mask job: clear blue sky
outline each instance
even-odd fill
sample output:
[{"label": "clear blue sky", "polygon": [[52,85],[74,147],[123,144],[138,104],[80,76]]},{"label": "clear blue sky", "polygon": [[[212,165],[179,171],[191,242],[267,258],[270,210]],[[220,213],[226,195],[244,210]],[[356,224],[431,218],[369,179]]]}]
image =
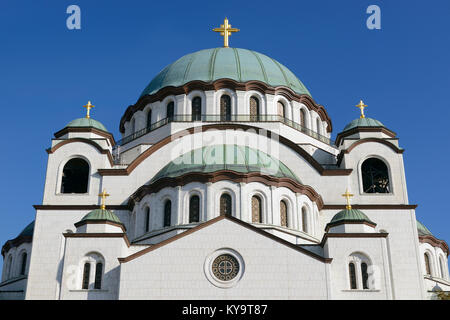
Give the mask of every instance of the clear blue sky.
[{"label": "clear blue sky", "polygon": [[[449,175],[450,141],[449,127],[450,41],[450,1],[371,1],[357,0],[335,1],[275,1],[271,3],[259,1],[95,1],[73,0],[69,1],[1,0],[0,5],[0,98],[2,122],[0,128],[3,144],[0,162],[2,168],[0,188],[0,244],[16,236],[36,216],[32,205],[42,203],[48,148],[54,133],[73,119],[84,116],[83,106],[89,98],[95,106],[93,117],[99,120],[119,139],[119,121],[127,106],[135,102],[146,85],[163,67],[189,52],[223,45],[220,36],[212,31],[227,16],[234,27],[240,28],[241,32],[231,35],[230,46],[255,50],[273,57],[291,69],[307,87],[317,102],[325,106],[333,122],[333,138],[349,122],[359,115],[354,105],[362,98],[368,104],[367,115],[379,120],[399,135],[401,147],[405,148],[404,158],[410,203],[419,205],[416,215],[437,237],[450,242]],[[80,5],[82,15],[81,30],[70,31],[66,27],[66,7],[72,4]],[[381,30],[369,30],[366,26],[366,7],[375,3],[381,7]]]}]

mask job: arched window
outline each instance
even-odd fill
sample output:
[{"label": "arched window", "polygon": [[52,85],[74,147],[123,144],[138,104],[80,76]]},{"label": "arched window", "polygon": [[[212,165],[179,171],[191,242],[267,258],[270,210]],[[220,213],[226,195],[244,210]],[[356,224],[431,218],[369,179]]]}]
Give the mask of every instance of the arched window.
[{"label": "arched window", "polygon": [[349,265],[349,270],[350,288],[353,289],[357,289],[356,275],[355,264],[352,262],[350,262]]},{"label": "arched window", "polygon": [[424,257],[425,263],[426,275],[430,275],[430,277],[432,273],[431,272],[431,267],[429,255],[426,253],[425,252]]},{"label": "arched window", "polygon": [[253,195],[251,205],[252,203],[252,222],[255,223],[262,223],[262,202],[260,197],[258,196],[254,196]]},{"label": "arched window", "polygon": [[166,116],[168,121],[173,121],[174,115],[174,102],[172,101],[167,104]]},{"label": "arched window", "polygon": [[195,97],[192,101],[192,121],[200,121],[201,119],[201,98],[199,97]]},{"label": "arched window", "polygon": [[231,121],[231,100],[230,96],[226,95],[222,95],[220,99],[220,109],[221,121]]},{"label": "arched window", "polygon": [[25,275],[27,262],[27,254],[25,251],[23,254],[22,252],[21,261],[21,266],[20,275]]},{"label": "arched window", "polygon": [[136,130],[135,125],[136,122],[134,118],[133,118],[131,122],[131,134],[134,134],[135,132],[135,128]]},{"label": "arched window", "polygon": [[307,215],[307,210],[304,206],[302,209],[302,231],[306,233],[308,232]]},{"label": "arched window", "polygon": [[285,117],[285,108],[284,104],[280,101],[278,101],[277,104],[277,115],[282,118],[278,120],[283,121]]},{"label": "arched window", "polygon": [[95,278],[94,285],[94,289],[101,289],[102,278],[103,268],[103,263],[99,262],[96,263]]},{"label": "arched window", "polygon": [[145,232],[148,232],[150,228],[150,208],[148,207],[146,207],[145,212]]},{"label": "arched window", "polygon": [[89,164],[84,160],[80,158],[75,158],[68,161],[65,165],[63,169],[61,188],[61,193],[87,193],[88,188],[89,172]]},{"label": "arched window", "polygon": [[368,267],[366,263],[364,262],[361,263],[361,267],[362,281],[363,289],[367,289],[369,288],[368,285]]},{"label": "arched window", "polygon": [[147,114],[147,130],[150,131],[152,122],[152,111],[150,108]]},{"label": "arched window", "polygon": [[231,216],[232,214],[232,199],[230,195],[226,193],[225,193],[221,195],[220,200],[220,215],[226,215]]},{"label": "arched window", "polygon": [[288,226],[287,207],[287,205],[285,201],[283,200],[281,200],[280,203],[280,225],[286,227]]},{"label": "arched window", "polygon": [[362,172],[363,190],[366,193],[390,193],[389,173],[386,164],[382,160],[375,158],[369,158],[362,163],[361,170]]},{"label": "arched window", "polygon": [[318,134],[322,134],[321,133],[320,126],[321,128],[320,120],[319,118],[316,118],[316,131]]},{"label": "arched window", "polygon": [[10,255],[7,260],[6,273],[6,279],[12,278],[12,269],[13,271],[12,264],[12,256]]},{"label": "arched window", "polygon": [[199,196],[195,195],[191,196],[189,204],[189,223],[198,222],[199,222],[200,210],[200,200]]},{"label": "arched window", "polygon": [[442,257],[439,257],[439,261],[441,276],[442,279],[445,279],[446,277],[444,271],[444,265]]},{"label": "arched window", "polygon": [[259,105],[259,101],[256,97],[252,96],[251,98],[250,96],[250,121],[259,121],[260,110]]},{"label": "arched window", "polygon": [[165,202],[164,209],[164,216],[163,227],[167,227],[171,225],[171,202],[172,201],[168,200]]},{"label": "arched window", "polygon": [[82,289],[87,289],[89,288],[90,268],[90,263],[86,262],[84,265],[83,272],[82,285]]},{"label": "arched window", "polygon": [[302,126],[302,130],[304,128],[306,128],[306,113],[304,109],[302,109],[304,108],[300,109],[300,125]]}]

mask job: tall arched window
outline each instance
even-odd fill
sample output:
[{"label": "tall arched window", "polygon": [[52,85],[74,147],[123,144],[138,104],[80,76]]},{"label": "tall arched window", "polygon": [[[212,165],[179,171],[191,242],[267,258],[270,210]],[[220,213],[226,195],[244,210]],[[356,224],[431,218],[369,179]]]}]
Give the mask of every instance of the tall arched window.
[{"label": "tall arched window", "polygon": [[259,101],[256,97],[252,96],[251,98],[250,96],[250,121],[258,121],[259,119],[260,112]]},{"label": "tall arched window", "polygon": [[426,253],[425,252],[424,257],[425,263],[426,275],[430,275],[430,277],[432,273],[431,272],[431,267],[429,255]]},{"label": "tall arched window", "polygon": [[287,209],[287,205],[285,201],[283,200],[281,200],[280,203],[280,225],[286,227],[288,226],[288,218],[287,213],[288,215]]},{"label": "tall arched window", "polygon": [[82,285],[82,289],[87,289],[89,288],[90,268],[90,263],[86,262],[84,265],[83,272]]},{"label": "tall arched window", "polygon": [[230,195],[226,193],[225,193],[221,195],[220,200],[220,215],[226,215],[231,216],[232,214],[232,199]]},{"label": "tall arched window", "polygon": [[95,278],[94,285],[94,289],[101,289],[102,278],[103,270],[103,263],[99,262],[96,263]]},{"label": "tall arched window", "polygon": [[167,119],[169,122],[173,120],[174,116],[174,102],[172,101],[167,104],[167,106],[166,115]]},{"label": "tall arched window", "polygon": [[304,128],[306,128],[306,113],[304,109],[302,109],[304,108],[300,109],[300,125],[302,126],[302,130]]},{"label": "tall arched window", "polygon": [[439,259],[439,261],[441,276],[442,279],[445,279],[446,277],[444,271],[444,265],[442,257],[439,257],[438,261]]},{"label": "tall arched window", "polygon": [[353,289],[357,289],[356,274],[355,264],[352,262],[350,262],[349,265],[349,270],[350,288]]},{"label": "tall arched window", "polygon": [[8,279],[12,277],[12,269],[13,271],[12,264],[12,256],[10,255],[7,260],[6,273],[6,279]]},{"label": "tall arched window", "polygon": [[198,222],[199,222],[200,214],[200,200],[199,196],[195,195],[191,196],[189,204],[189,223]]},{"label": "tall arched window", "polygon": [[171,225],[171,202],[172,201],[168,200],[165,202],[164,209],[164,216],[163,227],[167,227]]},{"label": "tall arched window", "polygon": [[152,119],[152,111],[150,108],[147,114],[147,129],[149,130],[151,129]]},{"label": "tall arched window", "polygon": [[231,121],[231,100],[230,96],[226,95],[222,95],[220,99],[220,109],[221,121]]},{"label": "tall arched window", "polygon": [[278,101],[277,104],[277,115],[283,119],[278,119],[281,121],[283,121],[285,117],[286,113],[285,112],[285,108],[284,104],[280,101]]},{"label": "tall arched window", "polygon": [[366,263],[364,262],[361,263],[361,267],[362,281],[363,289],[368,289],[368,267]]},{"label": "tall arched window", "polygon": [[135,123],[136,123],[135,119],[133,118],[131,122],[131,133],[129,134],[134,134],[136,129]]},{"label": "tall arched window", "polygon": [[302,218],[301,216],[302,222],[302,231],[306,233],[308,232],[307,215],[307,210],[304,206],[302,209]]},{"label": "tall arched window", "polygon": [[20,275],[25,275],[26,271],[27,259],[27,253],[25,252],[23,252],[21,258],[21,266]]},{"label": "tall arched window", "polygon": [[63,168],[61,188],[61,193],[87,193],[88,188],[89,172],[89,164],[84,160],[80,158],[75,158],[68,161]]},{"label": "tall arched window", "polygon": [[195,97],[192,101],[192,121],[200,121],[201,119],[201,98],[199,97]]},{"label": "tall arched window", "polygon": [[146,207],[145,212],[145,232],[148,232],[150,228],[150,208],[148,207]]},{"label": "tall arched window", "polygon": [[321,128],[320,120],[319,118],[316,118],[316,131],[318,134],[322,134],[321,133],[320,126]]},{"label": "tall arched window", "polygon": [[254,196],[253,195],[251,204],[252,206],[252,222],[255,223],[262,223],[262,202],[260,197],[258,196]]},{"label": "tall arched window", "polygon": [[363,186],[363,191],[366,193],[390,193],[390,189],[389,174],[388,169],[385,163],[381,160],[377,158],[369,158],[363,162],[361,167]]}]

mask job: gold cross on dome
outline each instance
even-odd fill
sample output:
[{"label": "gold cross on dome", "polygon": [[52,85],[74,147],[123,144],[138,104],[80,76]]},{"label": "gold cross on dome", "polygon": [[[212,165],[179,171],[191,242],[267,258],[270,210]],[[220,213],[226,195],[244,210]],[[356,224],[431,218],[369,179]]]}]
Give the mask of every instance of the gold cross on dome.
[{"label": "gold cross on dome", "polygon": [[349,193],[348,188],[347,188],[345,193],[341,195],[346,198],[347,203],[346,205],[346,209],[350,210],[351,209],[350,198],[354,196],[353,194]]},{"label": "gold cross on dome", "polygon": [[228,23],[228,19],[226,18],[225,17],[224,24],[221,25],[220,28],[214,28],[213,31],[218,32],[220,32],[220,36],[224,36],[224,47],[229,47],[228,44],[229,44],[228,37],[231,36],[232,32],[239,32],[240,30],[236,28],[231,28],[231,24]]},{"label": "gold cross on dome", "polygon": [[87,111],[86,118],[90,118],[90,109],[94,108],[94,105],[91,104],[91,101],[88,101],[87,105],[82,106],[87,109]]},{"label": "gold cross on dome", "polygon": [[364,112],[364,108],[365,108],[368,106],[364,104],[362,100],[359,101],[361,102],[357,105],[355,106],[361,110],[361,114],[360,118],[365,118]]},{"label": "gold cross on dome", "polygon": [[106,199],[106,197],[110,196],[110,195],[106,193],[105,188],[102,193],[98,194],[98,196],[102,198],[101,207],[102,210],[105,210],[106,208],[106,203],[105,205]]}]

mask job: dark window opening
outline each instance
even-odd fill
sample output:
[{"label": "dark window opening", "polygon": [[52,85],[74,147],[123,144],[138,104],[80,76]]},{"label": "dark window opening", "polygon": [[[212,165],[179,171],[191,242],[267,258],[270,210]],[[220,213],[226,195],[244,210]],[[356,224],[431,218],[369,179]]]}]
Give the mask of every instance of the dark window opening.
[{"label": "dark window opening", "polygon": [[369,158],[363,162],[361,169],[362,171],[363,189],[365,193],[390,193],[390,189],[389,176],[388,169],[385,163],[379,159],[375,158]]},{"label": "dark window opening", "polygon": [[231,100],[230,96],[226,95],[222,95],[220,99],[220,109],[221,121],[231,121]]},{"label": "dark window opening", "polygon": [[189,209],[189,223],[195,222],[199,222],[200,208],[200,200],[199,196],[195,195],[190,198]]},{"label": "dark window opening", "polygon": [[101,289],[102,274],[103,270],[103,264],[99,262],[99,263],[96,264],[95,279],[94,285],[94,289]]},{"label": "dark window opening", "polygon": [[368,268],[367,264],[363,262],[361,265],[362,279],[363,289],[369,289],[368,284],[368,271],[367,273]]},{"label": "dark window opening", "polygon": [[20,275],[25,275],[26,270],[27,258],[27,253],[23,253],[22,256],[21,266],[21,270]]},{"label": "dark window opening", "polygon": [[150,109],[147,114],[147,129],[150,129],[151,128],[152,120],[152,110]]},{"label": "dark window opening", "polygon": [[354,263],[349,263],[349,268],[350,284],[350,288],[353,289],[357,289],[356,276],[355,266]]},{"label": "dark window opening", "polygon": [[167,118],[169,122],[173,120],[174,116],[174,102],[169,102],[167,106]]},{"label": "dark window opening", "polygon": [[65,165],[63,171],[61,187],[61,193],[87,193],[89,176],[89,167],[88,163],[84,160],[79,158],[75,158],[68,161]]},{"label": "dark window opening", "polygon": [[201,98],[199,97],[195,97],[192,101],[192,121],[200,121],[201,119]]},{"label": "dark window opening", "polygon": [[88,289],[89,285],[90,267],[90,263],[85,263],[84,265],[83,276],[82,285],[82,289]]},{"label": "dark window opening", "polygon": [[167,227],[171,225],[171,202],[172,201],[168,200],[165,202],[164,209],[164,216],[163,227]]},{"label": "dark window opening", "polygon": [[231,216],[232,214],[232,199],[230,195],[225,193],[226,194],[222,194],[220,198],[220,215],[227,215]]},{"label": "dark window opening", "polygon": [[150,209],[147,207],[145,210],[145,232],[148,232],[149,231],[150,219]]}]

